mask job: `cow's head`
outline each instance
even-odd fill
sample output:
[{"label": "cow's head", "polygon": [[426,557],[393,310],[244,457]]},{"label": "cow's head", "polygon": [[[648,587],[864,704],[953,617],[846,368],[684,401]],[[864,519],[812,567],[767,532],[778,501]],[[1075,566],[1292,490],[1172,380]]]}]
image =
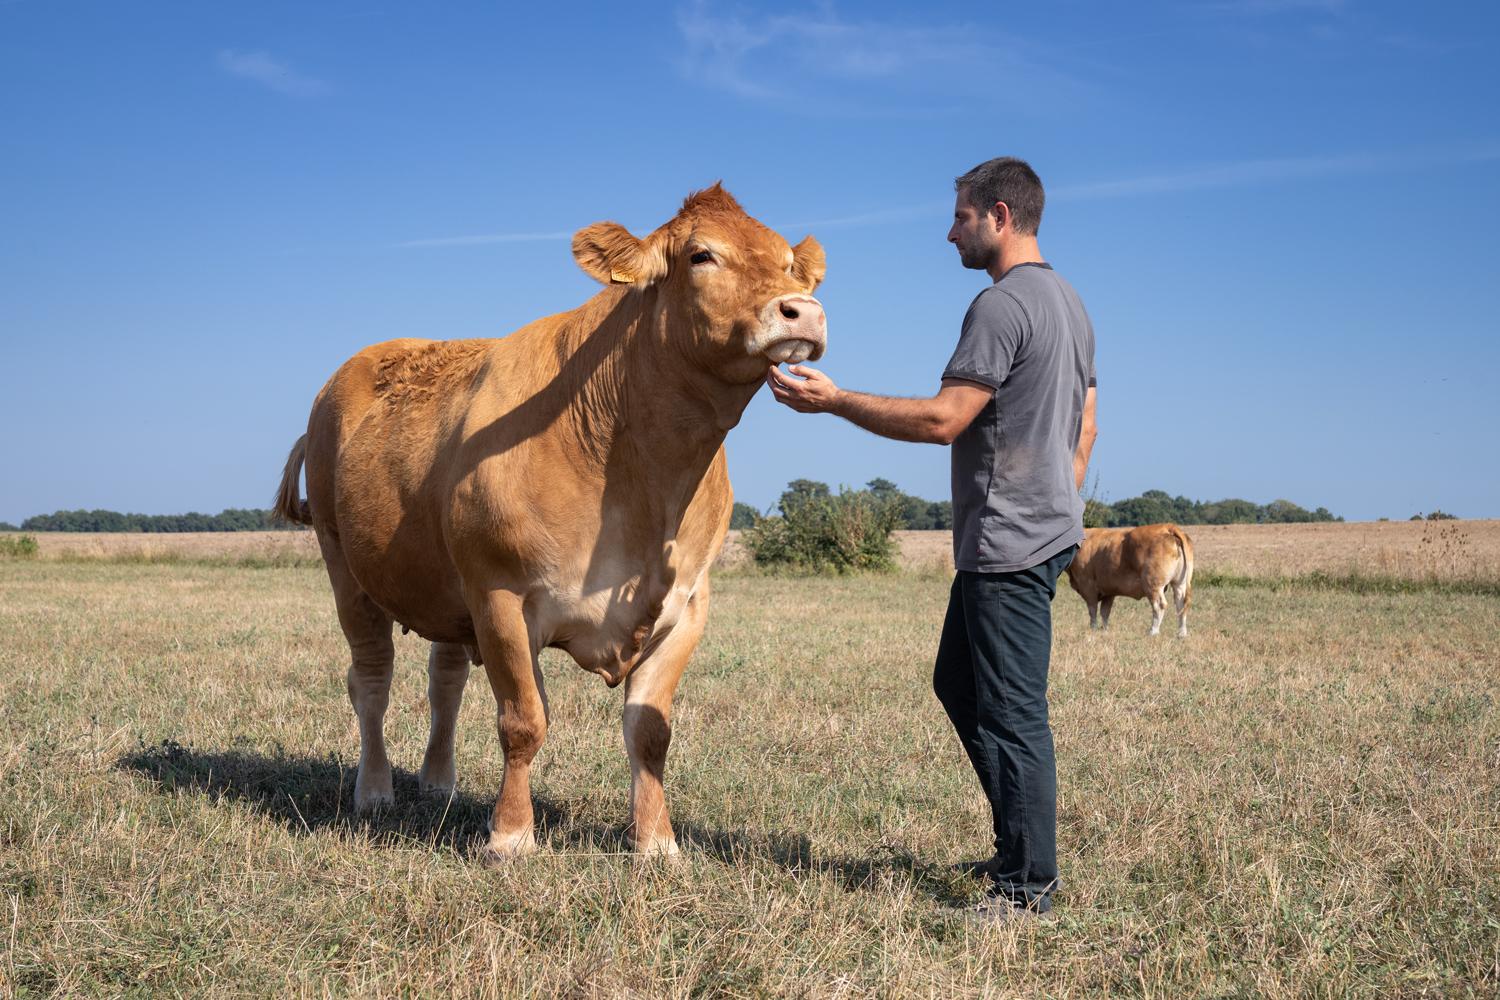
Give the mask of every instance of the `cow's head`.
[{"label": "cow's head", "polygon": [[826,322],[822,306],[812,294],[826,273],[824,251],[811,235],[792,248],[785,239],[747,215],[731,195],[718,184],[690,196],[675,217],[642,240],[612,221],[597,223],[579,231],[573,239],[573,255],[584,271],[604,284],[625,284],[642,291],[652,290],[658,329],[679,349],[690,352],[723,379],[744,384],[760,380],[768,364],[819,359],[826,347]]}]

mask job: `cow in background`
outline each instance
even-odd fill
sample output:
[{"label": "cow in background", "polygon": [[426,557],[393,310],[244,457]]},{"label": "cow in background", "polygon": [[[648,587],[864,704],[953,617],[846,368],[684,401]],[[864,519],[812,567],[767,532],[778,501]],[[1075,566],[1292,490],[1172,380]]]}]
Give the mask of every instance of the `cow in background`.
[{"label": "cow in background", "polygon": [[1107,629],[1115,597],[1148,598],[1154,611],[1149,635],[1157,636],[1167,607],[1166,590],[1172,588],[1178,617],[1178,637],[1187,636],[1187,608],[1190,601],[1193,570],[1193,547],[1190,537],[1176,524],[1167,523],[1127,528],[1090,528],[1067,571],[1071,587],[1083,597],[1089,609],[1091,628],[1100,623]]},{"label": "cow in background", "polygon": [[[723,444],[772,365],[818,359],[827,342],[823,309],[812,293],[824,276],[824,252],[811,236],[794,246],[750,216],[717,184],[690,197],[674,217],[643,239],[608,221],[583,228],[572,241],[575,261],[605,287],[580,307],[538,320],[499,340],[394,340],[365,348],[342,366],[316,397],[305,434],[291,450],[275,506],[280,516],[315,528],[352,658],[347,689],[359,724],[361,749],[353,802],[362,811],[393,801],[392,773],[382,733],[393,669],[393,621],[432,641],[429,663],[430,736],[419,776],[423,789],[445,794],[454,784],[454,727],[471,661],[483,665],[497,704],[504,770],[484,855],[491,861],[535,850],[529,769],[547,734],[548,714],[538,653],[559,647],[611,687],[624,683],[623,736],[631,770],[629,837],[639,852],[677,853],[662,783],[674,690],[704,628],[709,600],[709,568],[729,529],[732,499]],[[305,463],[308,499],[299,499],[299,474]]]}]

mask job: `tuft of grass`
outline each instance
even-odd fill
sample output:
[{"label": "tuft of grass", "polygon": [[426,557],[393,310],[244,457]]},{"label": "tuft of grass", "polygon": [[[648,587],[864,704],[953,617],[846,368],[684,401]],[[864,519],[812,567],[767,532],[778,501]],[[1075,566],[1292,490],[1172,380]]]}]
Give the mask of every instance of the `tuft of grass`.
[{"label": "tuft of grass", "polygon": [[0,534],[0,558],[11,559],[34,559],[38,553],[38,544],[36,538],[29,534]]}]

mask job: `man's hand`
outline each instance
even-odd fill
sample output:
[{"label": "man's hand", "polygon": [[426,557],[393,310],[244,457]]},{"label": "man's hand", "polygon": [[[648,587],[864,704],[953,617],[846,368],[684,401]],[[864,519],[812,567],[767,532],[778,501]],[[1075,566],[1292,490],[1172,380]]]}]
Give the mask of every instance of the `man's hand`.
[{"label": "man's hand", "polygon": [[818,370],[801,365],[789,366],[787,372],[800,378],[789,378],[774,365],[768,369],[766,381],[777,400],[797,411],[805,413],[828,412],[832,410],[840,394],[840,389],[830,378]]}]

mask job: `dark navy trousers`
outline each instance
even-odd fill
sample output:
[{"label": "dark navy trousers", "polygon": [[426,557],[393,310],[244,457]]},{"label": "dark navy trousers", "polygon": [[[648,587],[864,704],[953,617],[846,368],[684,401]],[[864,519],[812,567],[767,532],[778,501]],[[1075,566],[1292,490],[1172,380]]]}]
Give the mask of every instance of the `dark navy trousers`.
[{"label": "dark navy trousers", "polygon": [[958,733],[992,808],[997,866],[990,872],[998,891],[1015,903],[1047,912],[1058,878],[1056,842],[1056,762],[1046,700],[1052,636],[1051,605],[1059,576],[1072,559],[1077,547],[1070,547],[1038,565],[1011,573],[958,572],[954,579],[934,670],[934,690]]}]

